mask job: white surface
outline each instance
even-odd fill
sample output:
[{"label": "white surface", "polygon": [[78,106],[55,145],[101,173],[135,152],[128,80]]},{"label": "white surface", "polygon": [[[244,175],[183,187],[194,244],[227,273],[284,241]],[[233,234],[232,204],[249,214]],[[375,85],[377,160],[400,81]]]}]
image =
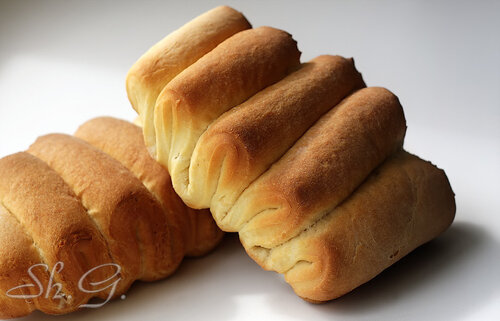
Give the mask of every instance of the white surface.
[{"label": "white surface", "polygon": [[[254,26],[269,25],[282,28],[293,34],[306,60],[323,53],[340,54],[355,57],[357,66],[368,84],[388,87],[398,95],[405,109],[408,125],[406,148],[445,169],[455,190],[458,210],[455,223],[443,236],[419,249],[372,281],[342,298],[324,305],[312,305],[299,300],[277,274],[263,271],[247,257],[234,236],[227,239],[217,251],[205,258],[186,261],[174,276],[161,282],[135,285],[123,301],[115,301],[98,310],[87,310],[63,317],[64,320],[175,320],[179,319],[236,320],[270,319],[275,320],[422,320],[500,320],[500,207],[498,182],[500,177],[500,3],[491,1],[376,2],[372,1],[286,2],[226,1],[245,14]],[[52,132],[72,133],[78,125],[92,117],[104,115],[133,119],[134,114],[126,98],[124,80],[127,70],[146,49],[167,34],[195,16],[221,3],[210,0],[196,5],[186,1],[127,2],[103,1],[0,1],[0,157],[27,148],[37,136]],[[52,320],[56,318],[36,313],[25,320]]]}]

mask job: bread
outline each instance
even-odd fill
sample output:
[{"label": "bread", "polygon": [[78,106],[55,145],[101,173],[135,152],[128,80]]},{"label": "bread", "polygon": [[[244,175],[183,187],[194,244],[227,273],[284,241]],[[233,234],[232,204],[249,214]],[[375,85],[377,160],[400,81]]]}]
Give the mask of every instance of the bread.
[{"label": "bread", "polygon": [[223,234],[217,227],[209,210],[193,210],[185,205],[173,189],[168,171],[150,157],[146,149],[140,128],[126,121],[110,117],[99,117],[86,122],[75,132],[75,136],[82,139],[118,160],[142,182],[161,204],[170,221],[175,227],[172,231],[177,234],[176,240],[182,239],[181,245],[185,246],[184,252],[192,257],[202,255],[211,250],[220,240]]},{"label": "bread", "polygon": [[[97,148],[79,138],[61,134],[52,134],[41,137],[25,152],[8,156],[0,160],[0,283],[0,319],[23,316],[37,309],[49,314],[60,314],[74,311],[95,295],[106,300],[123,294],[136,279],[148,281],[163,278],[173,273],[185,255],[202,255],[214,248],[221,239],[222,234],[207,211],[196,211],[188,209],[173,192],[168,172],[150,158],[142,139],[142,129],[130,123],[112,118],[101,118],[87,122],[76,133],[103,149]],[[57,286],[51,289],[48,282],[59,283],[61,298],[54,297],[58,292]],[[29,275],[30,267],[40,285]],[[93,272],[84,277],[86,273],[96,268]],[[53,280],[49,276],[54,269]],[[48,287],[50,292],[45,296]]]},{"label": "bread", "polygon": [[404,151],[400,151],[386,161],[371,174],[352,195],[331,211],[325,214],[322,218],[293,238],[275,248],[267,248],[245,243],[246,237],[240,237],[251,257],[265,269],[282,273],[298,295],[311,302],[319,302],[337,298],[369,280],[420,245],[429,241],[444,231],[454,219],[455,209],[454,195],[444,171],[425,161]]},{"label": "bread", "polygon": [[[129,99],[135,109],[141,116],[143,127],[146,133],[145,138],[154,137],[154,128],[153,123],[154,109],[157,97],[166,84],[178,74],[214,48],[220,43],[240,31],[251,28],[251,26],[242,14],[227,6],[219,6],[199,16],[163,39],[146,52],[128,72],[126,82],[127,90]],[[153,147],[155,143],[153,139],[148,145]]]},{"label": "bread", "polygon": [[60,134],[50,134],[39,138],[29,147],[28,152],[46,163],[59,174],[81,200],[83,205],[107,241],[112,258],[122,267],[123,280],[122,284],[129,286],[135,279],[153,280],[161,278],[167,275],[176,268],[181,260],[174,261],[169,258],[178,257],[173,251],[172,243],[180,241],[172,239],[172,235],[169,231],[172,223],[168,221],[159,204],[140,181],[129,171],[116,160],[81,140],[72,136]]},{"label": "bread", "polygon": [[[29,313],[36,308],[48,313],[64,313],[72,311],[74,307],[84,303],[90,298],[89,294],[79,291],[77,283],[82,275],[90,269],[112,261],[105,238],[101,234],[95,223],[72,190],[52,169],[39,159],[26,153],[19,153],[0,159],[0,230],[0,294],[1,300],[0,317],[4,318],[21,316]],[[42,266],[33,268],[33,272],[43,285],[48,284],[50,272],[58,261],[65,261],[64,268],[54,276],[54,281],[63,285],[61,291],[64,295],[61,300],[52,300],[54,292],[47,298],[42,294],[30,300],[25,300],[11,297],[15,295],[35,295],[40,291],[38,286],[25,287],[17,291],[9,291],[23,284],[34,284],[33,280],[29,277],[28,269],[37,264],[47,264],[50,268],[48,272]],[[101,281],[113,274],[109,271],[99,270],[91,281]]]},{"label": "bread", "polygon": [[[311,302],[321,302],[336,298],[368,280],[417,246],[437,236],[452,222],[455,210],[454,195],[443,171],[402,151],[406,127],[404,113],[397,97],[385,88],[366,87],[352,60],[336,56],[321,56],[306,64],[298,66],[298,54],[289,35],[267,27],[242,31],[227,39],[165,84],[156,102],[154,119],[155,135],[144,131],[146,142],[156,142],[149,148],[156,160],[169,170],[175,190],[186,204],[194,208],[209,208],[219,227],[225,231],[239,232],[240,240],[251,257],[264,268],[283,273],[298,295]],[[269,54],[271,49],[259,49],[274,43],[281,54]],[[363,211],[364,207],[381,220],[374,220]],[[249,45],[258,40],[262,45]],[[139,61],[133,68],[142,68]]]}]

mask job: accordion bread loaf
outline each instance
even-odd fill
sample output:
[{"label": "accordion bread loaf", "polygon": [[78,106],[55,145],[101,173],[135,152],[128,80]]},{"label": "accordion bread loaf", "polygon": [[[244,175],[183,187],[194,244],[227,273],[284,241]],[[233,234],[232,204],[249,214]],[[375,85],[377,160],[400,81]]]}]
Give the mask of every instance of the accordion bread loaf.
[{"label": "accordion bread loaf", "polygon": [[[76,310],[94,296],[106,299],[122,295],[136,279],[148,281],[163,278],[173,273],[185,255],[203,255],[215,247],[223,235],[207,211],[198,211],[187,208],[173,191],[167,171],[151,159],[143,142],[141,129],[127,122],[110,118],[100,118],[88,122],[76,133],[103,148],[99,149],[81,139],[69,135],[53,134],[41,137],[25,152],[14,154],[0,159],[0,278],[0,318],[11,318],[26,315],[37,309],[50,314],[62,314]],[[116,287],[102,286],[102,281],[109,279],[118,280]],[[30,272],[40,281],[38,287]],[[88,271],[98,268],[84,278]],[[95,132],[85,134],[86,129]],[[56,271],[51,280],[52,270]]]},{"label": "accordion bread loaf", "polygon": [[[262,267],[283,273],[298,295],[311,302],[320,302],[336,298],[365,282],[414,248],[438,235],[452,222],[455,210],[454,196],[444,172],[421,160],[402,151],[406,125],[402,108],[396,96],[386,89],[376,87],[366,88],[360,74],[355,70],[352,60],[334,56],[321,56],[306,64],[298,66],[298,55],[283,31],[263,27],[240,32],[227,39],[165,84],[156,102],[154,119],[155,135],[149,136],[145,130],[146,142],[156,141],[153,155],[171,174],[174,188],[186,204],[196,208],[210,208],[218,225],[225,231],[237,231],[246,250]],[[269,54],[272,50],[263,48],[274,43],[282,54]],[[374,238],[394,235],[381,243]],[[388,260],[387,251],[395,254]],[[379,245],[384,248],[371,253]],[[133,68],[142,68],[139,61]],[[380,179],[375,174],[380,169]]]}]

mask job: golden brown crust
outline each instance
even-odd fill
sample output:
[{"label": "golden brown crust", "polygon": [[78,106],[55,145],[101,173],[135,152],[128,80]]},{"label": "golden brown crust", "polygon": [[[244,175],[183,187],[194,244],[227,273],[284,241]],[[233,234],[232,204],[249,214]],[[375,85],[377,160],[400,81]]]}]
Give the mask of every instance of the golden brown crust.
[{"label": "golden brown crust", "polygon": [[290,71],[298,67],[300,54],[292,37],[284,31],[268,27],[262,27],[243,31],[229,38],[182,72],[167,84],[158,98],[155,111],[156,147],[156,158],[162,165],[167,165],[172,178],[174,188],[187,204],[195,208],[199,206],[190,202],[187,190],[189,161],[197,140],[210,124],[224,112],[247,99],[255,93],[285,77]]},{"label": "golden brown crust", "polygon": [[[266,88],[243,103],[233,108],[214,121],[199,139],[191,159],[189,192],[197,199],[197,206],[210,207],[213,214],[218,217],[219,223],[223,224],[222,219],[244,189],[276,161],[326,112],[339,103],[342,99],[355,90],[364,87],[364,82],[354,66],[353,60],[337,56],[319,56],[279,82]],[[217,183],[210,185],[204,183],[208,181]]]},{"label": "golden brown crust", "polygon": [[29,147],[28,152],[40,158],[56,171],[78,196],[106,239],[112,256],[116,263],[121,266],[123,278],[120,289],[126,289],[135,279],[152,280],[169,275],[177,266],[179,262],[172,262],[170,257],[171,251],[171,246],[168,223],[160,205],[138,179],[117,161],[82,140],[71,136],[59,134],[52,134],[38,138],[36,142]]},{"label": "golden brown crust", "polygon": [[214,248],[222,238],[223,233],[216,225],[209,210],[191,210],[185,205],[173,189],[168,171],[155,161],[151,157],[147,151],[140,128],[129,122],[110,117],[99,117],[86,122],[75,132],[75,136],[84,140],[119,161],[136,176],[161,203],[169,221],[172,225],[172,240],[174,261],[179,260],[186,254],[191,256],[204,254]]},{"label": "golden brown crust", "polygon": [[246,243],[271,248],[283,243],[336,207],[342,201],[368,176],[371,171],[402,146],[406,125],[402,109],[396,96],[386,89],[373,87],[359,90],[345,99],[325,115],[299,139],[285,155],[247,189],[243,193],[224,219],[240,232]]},{"label": "golden brown crust", "polygon": [[131,68],[127,75],[126,86],[129,99],[132,105],[142,119],[146,139],[153,139],[149,145],[154,145],[154,138],[153,115],[155,103],[158,95],[167,83],[183,70],[203,56],[229,37],[252,26],[241,13],[227,6],[219,6],[197,17],[163,39],[147,51]]},{"label": "golden brown crust", "polygon": [[311,227],[289,241],[276,248],[270,249],[247,246],[247,250],[252,257],[266,269],[274,270],[282,273],[298,295],[310,301],[320,302],[333,299],[346,293],[369,280],[418,246],[432,239],[444,231],[454,219],[455,209],[454,195],[444,172],[431,164],[405,152],[399,152],[371,174],[369,178],[343,203]]},{"label": "golden brown crust", "polygon": [[[6,300],[10,301],[7,310],[16,309],[7,313],[11,316],[18,316],[29,313],[34,307],[47,313],[65,313],[77,309],[79,305],[84,303],[92,296],[78,289],[77,281],[91,268],[113,262],[108,253],[106,242],[80,202],[66,183],[51,169],[39,159],[26,153],[16,153],[0,160],[0,196],[1,200],[0,217],[1,240],[0,283]],[[45,298],[45,294],[33,299],[33,305],[28,305],[24,311],[17,309],[23,306],[23,299],[8,299],[4,292],[24,283],[29,284],[35,282],[28,277],[28,269],[35,264],[47,264],[50,272],[58,262],[64,262],[64,268],[54,276],[54,282],[62,283],[62,291],[66,297],[60,301],[52,298],[55,292],[51,292],[49,298]],[[90,289],[89,282],[102,281],[112,275],[110,270],[98,270],[84,284],[86,289]],[[48,282],[48,273],[40,266],[34,272],[45,287]],[[40,290],[34,286],[26,294],[36,294]],[[13,291],[16,296],[23,293],[19,291]],[[106,293],[99,294],[105,297]]]}]

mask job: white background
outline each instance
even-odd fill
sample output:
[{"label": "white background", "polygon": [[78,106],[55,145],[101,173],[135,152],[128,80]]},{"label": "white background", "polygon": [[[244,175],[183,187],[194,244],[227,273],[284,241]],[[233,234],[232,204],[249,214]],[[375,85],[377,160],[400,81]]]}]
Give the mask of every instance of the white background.
[{"label": "white background", "polygon": [[[190,319],[221,320],[393,320],[500,320],[500,22],[500,1],[334,1],[313,3],[309,1],[226,1],[244,13],[254,26],[269,25],[290,31],[298,42],[304,61],[325,53],[353,56],[368,85],[386,86],[398,95],[405,109],[408,126],[405,148],[446,170],[456,195],[457,215],[454,225],[438,239],[420,248],[370,282],[338,300],[318,306],[306,303],[297,298],[278,274],[263,271],[247,257],[235,237],[228,237],[213,254],[201,259],[187,260],[176,274],[167,280],[151,284],[137,283],[124,299],[113,302],[98,310],[87,310],[57,319],[37,312],[26,320],[169,320]],[[134,114],[127,100],[124,85],[125,74],[134,61],[154,43],[195,16],[221,3],[214,1],[163,1],[0,1],[0,157],[25,149],[40,135],[52,132],[72,133],[78,125],[93,117],[104,114],[133,120]]]}]

